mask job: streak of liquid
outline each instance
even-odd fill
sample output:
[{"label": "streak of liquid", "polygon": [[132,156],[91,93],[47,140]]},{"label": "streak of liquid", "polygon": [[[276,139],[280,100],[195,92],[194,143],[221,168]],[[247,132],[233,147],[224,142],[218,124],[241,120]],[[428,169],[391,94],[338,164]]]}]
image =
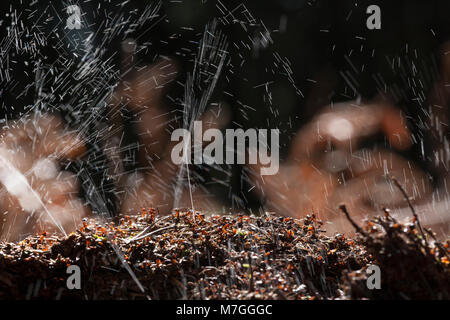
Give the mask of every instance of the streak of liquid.
[{"label": "streak of liquid", "polygon": [[[49,217],[55,226],[66,236],[68,236],[60,222],[55,219],[55,218],[47,208],[39,195],[30,185],[27,179],[0,151],[0,181],[5,187],[11,195],[17,197],[22,208],[27,211],[40,210],[45,212]],[[31,204],[29,200],[33,200]]]}]

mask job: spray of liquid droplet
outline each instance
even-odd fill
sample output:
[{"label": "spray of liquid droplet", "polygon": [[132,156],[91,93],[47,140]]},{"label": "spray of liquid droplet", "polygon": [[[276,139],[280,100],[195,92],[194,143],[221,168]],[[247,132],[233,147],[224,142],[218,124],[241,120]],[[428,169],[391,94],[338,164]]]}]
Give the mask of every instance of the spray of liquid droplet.
[{"label": "spray of liquid droplet", "polygon": [[11,195],[15,196],[18,199],[19,203],[24,210],[31,212],[41,210],[45,212],[56,227],[67,237],[67,234],[59,221],[58,222],[47,208],[39,195],[30,185],[27,179],[11,162],[8,158],[3,155],[5,150],[0,148],[1,152],[0,153],[0,181]]}]

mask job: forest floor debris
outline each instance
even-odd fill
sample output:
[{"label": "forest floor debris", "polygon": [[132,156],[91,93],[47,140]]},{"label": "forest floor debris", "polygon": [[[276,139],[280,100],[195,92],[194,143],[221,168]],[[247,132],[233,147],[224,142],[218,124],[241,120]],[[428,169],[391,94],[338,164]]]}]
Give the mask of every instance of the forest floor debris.
[{"label": "forest floor debris", "polygon": [[[188,210],[177,210],[169,216],[158,216],[155,210],[149,209],[136,216],[122,216],[105,223],[96,219],[86,220],[77,231],[63,238],[45,233],[28,237],[19,243],[0,243],[0,299],[260,299],[450,299],[449,240],[440,243],[427,228],[428,240],[424,239],[416,223],[400,224],[385,209],[385,215],[366,222],[351,239],[340,234],[325,236],[321,221],[313,215],[307,215],[302,219],[293,219],[268,213],[259,217],[241,215],[229,216],[208,216]],[[68,276],[67,267],[75,264],[81,269],[81,289],[68,290],[66,283]],[[369,289],[367,267],[374,264],[380,268],[381,289]],[[137,279],[132,278],[123,263],[127,264]],[[123,252],[123,262],[114,248]]]}]

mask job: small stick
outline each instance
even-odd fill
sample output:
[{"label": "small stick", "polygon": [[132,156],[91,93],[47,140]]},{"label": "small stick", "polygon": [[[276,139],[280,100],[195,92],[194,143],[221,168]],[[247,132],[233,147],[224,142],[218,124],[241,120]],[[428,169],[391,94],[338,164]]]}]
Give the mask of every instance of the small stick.
[{"label": "small stick", "polygon": [[425,229],[426,232],[432,237],[435,242],[436,246],[445,254],[447,258],[450,258],[450,257],[447,250],[442,245],[438,240],[434,234],[431,230],[432,229]]},{"label": "small stick", "polygon": [[152,229],[158,222],[166,220],[171,217],[169,216],[165,216],[167,217],[164,217],[159,220],[154,222],[150,225],[145,228],[138,234],[130,238],[129,241],[136,240],[137,238],[141,239],[140,236],[141,236],[145,233]]},{"label": "small stick", "polygon": [[420,222],[417,214],[410,200],[408,195],[405,190],[399,182],[394,176],[391,176],[391,180],[392,179],[394,183],[401,192],[406,200],[410,208],[415,219],[415,222],[418,226],[421,233],[426,243],[427,241],[427,239],[425,235]]},{"label": "small stick", "polygon": [[346,207],[345,204],[341,204],[340,206],[339,204],[339,209],[344,213],[346,217],[352,225],[356,230],[358,232],[367,237],[369,236],[356,224],[356,223],[350,216]]},{"label": "small stick", "polygon": [[148,237],[159,232],[171,229],[176,227],[176,225],[171,225],[173,226],[169,226],[158,229],[151,232],[149,232],[143,235],[139,235],[134,237],[130,239],[125,239],[126,243],[131,243],[129,242],[140,240],[144,238]]}]

